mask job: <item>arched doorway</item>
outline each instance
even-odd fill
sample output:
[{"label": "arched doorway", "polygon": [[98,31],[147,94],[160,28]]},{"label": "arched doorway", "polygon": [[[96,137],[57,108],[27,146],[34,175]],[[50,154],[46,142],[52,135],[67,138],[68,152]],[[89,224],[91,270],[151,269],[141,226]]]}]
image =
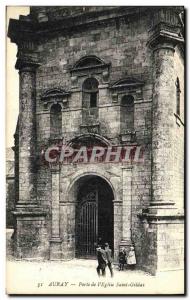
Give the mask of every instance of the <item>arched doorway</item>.
[{"label": "arched doorway", "polygon": [[114,222],[113,217],[113,201],[114,197],[113,192],[110,186],[105,179],[98,176],[92,175],[88,175],[81,178],[78,183],[77,195],[76,212],[76,226],[75,230],[76,234],[76,257],[81,258],[92,258],[96,256],[96,247],[98,243],[103,243],[108,242],[113,251],[114,242],[113,226]]}]

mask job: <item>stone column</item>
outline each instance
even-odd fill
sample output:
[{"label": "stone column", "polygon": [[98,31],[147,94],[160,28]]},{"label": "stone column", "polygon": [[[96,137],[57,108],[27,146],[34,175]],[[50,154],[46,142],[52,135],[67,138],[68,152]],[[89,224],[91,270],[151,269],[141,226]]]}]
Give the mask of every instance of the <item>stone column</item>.
[{"label": "stone column", "polygon": [[132,166],[127,166],[129,167],[123,167],[122,170],[123,193],[123,197],[122,216],[122,240],[120,244],[120,246],[124,246],[128,250],[131,244],[131,234],[132,226],[131,222],[132,218],[131,212],[132,200]]},{"label": "stone column", "polygon": [[173,158],[173,141],[174,123],[173,108],[175,100],[175,88],[174,65],[174,52],[175,52],[173,43],[169,42],[165,42],[159,43],[153,48],[154,61],[153,62],[153,80],[154,84],[153,89],[152,118],[152,200],[151,205],[164,214],[168,213],[168,209],[172,208],[174,196],[173,195],[174,179],[175,181],[173,170],[174,163]]},{"label": "stone column", "polygon": [[28,207],[31,205],[37,205],[36,194],[36,171],[35,167],[36,157],[36,124],[35,117],[36,119],[35,96],[35,73],[37,64],[33,63],[26,63],[21,63],[16,67],[20,69],[19,70],[20,87],[19,102],[19,197],[18,206],[23,205]]},{"label": "stone column", "polygon": [[50,259],[53,260],[61,259],[62,257],[61,244],[62,240],[60,238],[60,220],[59,201],[59,193],[60,183],[59,185],[60,179],[60,175],[59,164],[58,166],[54,166],[51,170],[52,182],[52,201],[51,212],[52,216],[51,223],[51,230],[50,249]]},{"label": "stone column", "polygon": [[38,203],[36,190],[37,186],[36,179],[36,171],[37,173],[36,164],[36,101],[35,97],[36,85],[36,69],[39,65],[36,58],[32,57],[29,53],[31,53],[32,49],[28,49],[29,44],[28,43],[18,46],[20,47],[25,45],[25,51],[18,50],[16,67],[19,71],[19,78],[20,82],[19,91],[19,111],[18,134],[18,175],[19,179],[18,194],[18,200],[14,214],[16,218],[15,232],[14,236],[15,242],[15,255],[20,258],[44,258],[47,250],[46,236],[47,234],[45,227],[45,218],[46,212],[42,210]]},{"label": "stone column", "polygon": [[[183,42],[183,38],[179,36],[177,29],[174,24],[169,23],[167,31],[162,26],[161,18],[165,18],[166,23],[169,15],[171,20],[176,14],[173,8],[162,9],[158,10],[157,19],[154,15],[154,22],[157,22],[152,29],[152,35],[149,40],[148,43],[152,51],[153,59],[152,68],[153,66],[153,87],[152,110],[152,168],[151,172],[152,178],[152,193],[149,208],[142,214],[144,225],[142,223],[143,238],[141,247],[142,253],[146,253],[146,260],[144,260],[143,268],[155,275],[158,272],[169,270],[174,270],[178,268],[178,260],[184,259],[177,249],[179,241],[176,243],[177,238],[176,232],[182,229],[182,218],[177,212],[174,201],[173,193],[175,182],[173,168],[175,163],[173,153],[175,147],[173,138],[175,130],[175,121],[174,117],[176,98],[174,60],[175,46],[179,43]],[[177,33],[170,32],[171,24]],[[184,238],[181,234],[179,240]]]}]

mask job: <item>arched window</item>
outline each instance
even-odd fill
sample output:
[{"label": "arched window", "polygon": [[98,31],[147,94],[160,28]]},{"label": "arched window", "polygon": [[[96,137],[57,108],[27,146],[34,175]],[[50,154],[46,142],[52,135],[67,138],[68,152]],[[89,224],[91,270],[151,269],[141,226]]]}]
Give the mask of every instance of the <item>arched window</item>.
[{"label": "arched window", "polygon": [[56,139],[61,137],[62,133],[62,117],[61,106],[58,104],[54,104],[51,106],[50,117],[50,135],[52,139]]},{"label": "arched window", "polygon": [[91,78],[87,78],[84,82],[82,88],[82,92],[83,94],[82,99],[83,119],[83,123],[89,122],[92,123],[96,121],[98,117],[98,85],[99,85],[98,81],[94,78],[93,77]]},{"label": "arched window", "polygon": [[180,116],[180,92],[181,94],[180,85],[179,79],[177,76],[176,83],[176,114]]},{"label": "arched window", "polygon": [[125,133],[129,131],[131,131],[130,132],[134,130],[134,97],[131,95],[124,95],[121,100],[120,120],[121,122],[121,133]]}]

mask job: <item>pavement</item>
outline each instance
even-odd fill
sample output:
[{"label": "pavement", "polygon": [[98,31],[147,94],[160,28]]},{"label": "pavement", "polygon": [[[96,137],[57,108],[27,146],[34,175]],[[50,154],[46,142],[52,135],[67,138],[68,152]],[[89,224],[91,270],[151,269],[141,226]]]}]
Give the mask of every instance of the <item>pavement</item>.
[{"label": "pavement", "polygon": [[123,294],[123,295],[154,294],[160,295],[167,294],[183,294],[184,290],[184,272],[180,270],[171,272],[163,272],[153,276],[140,270],[129,270],[119,271],[117,266],[114,266],[114,277],[111,279],[109,269],[106,270],[106,277],[98,277],[96,270],[97,264],[97,260],[76,259],[64,261],[35,261],[17,260],[12,256],[10,239],[11,233],[10,231],[7,235],[7,248],[8,248],[6,268],[6,285],[8,294],[54,294],[71,295],[97,294],[101,295],[108,294],[116,295]]}]

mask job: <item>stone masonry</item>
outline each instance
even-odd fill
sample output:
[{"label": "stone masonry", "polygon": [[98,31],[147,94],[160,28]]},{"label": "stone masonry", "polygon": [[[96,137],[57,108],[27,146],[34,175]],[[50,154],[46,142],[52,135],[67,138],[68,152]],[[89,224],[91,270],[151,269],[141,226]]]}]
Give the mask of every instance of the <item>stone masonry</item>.
[{"label": "stone masonry", "polygon": [[14,219],[12,213],[15,207],[15,186],[14,167],[14,152],[12,148],[6,148],[6,217],[6,228],[10,228],[9,229],[13,228],[14,224]]},{"label": "stone masonry", "polygon": [[[77,218],[80,205],[79,197],[81,189],[95,180],[97,189],[100,185],[109,191],[110,205],[113,209],[112,223],[108,220],[111,230],[110,240],[113,245],[114,258],[117,263],[119,250],[123,245],[128,252],[130,245],[134,245],[137,259],[137,268],[143,269],[153,274],[160,271],[183,269],[184,257],[183,253],[184,243],[183,222],[184,184],[183,180],[184,142],[184,66],[183,7],[52,7],[43,7],[33,6],[28,16],[20,16],[19,20],[10,19],[8,35],[13,43],[17,43],[18,49],[16,67],[19,71],[20,81],[19,118],[15,138],[15,184],[16,192],[14,244],[15,256],[19,258],[61,260],[75,258],[80,236]],[[43,164],[41,153],[49,146],[63,141],[69,145],[90,144],[107,146],[112,145],[144,145],[144,161],[140,163],[112,163],[51,165]],[[98,221],[105,208],[103,202],[102,209],[98,211]]]}]

